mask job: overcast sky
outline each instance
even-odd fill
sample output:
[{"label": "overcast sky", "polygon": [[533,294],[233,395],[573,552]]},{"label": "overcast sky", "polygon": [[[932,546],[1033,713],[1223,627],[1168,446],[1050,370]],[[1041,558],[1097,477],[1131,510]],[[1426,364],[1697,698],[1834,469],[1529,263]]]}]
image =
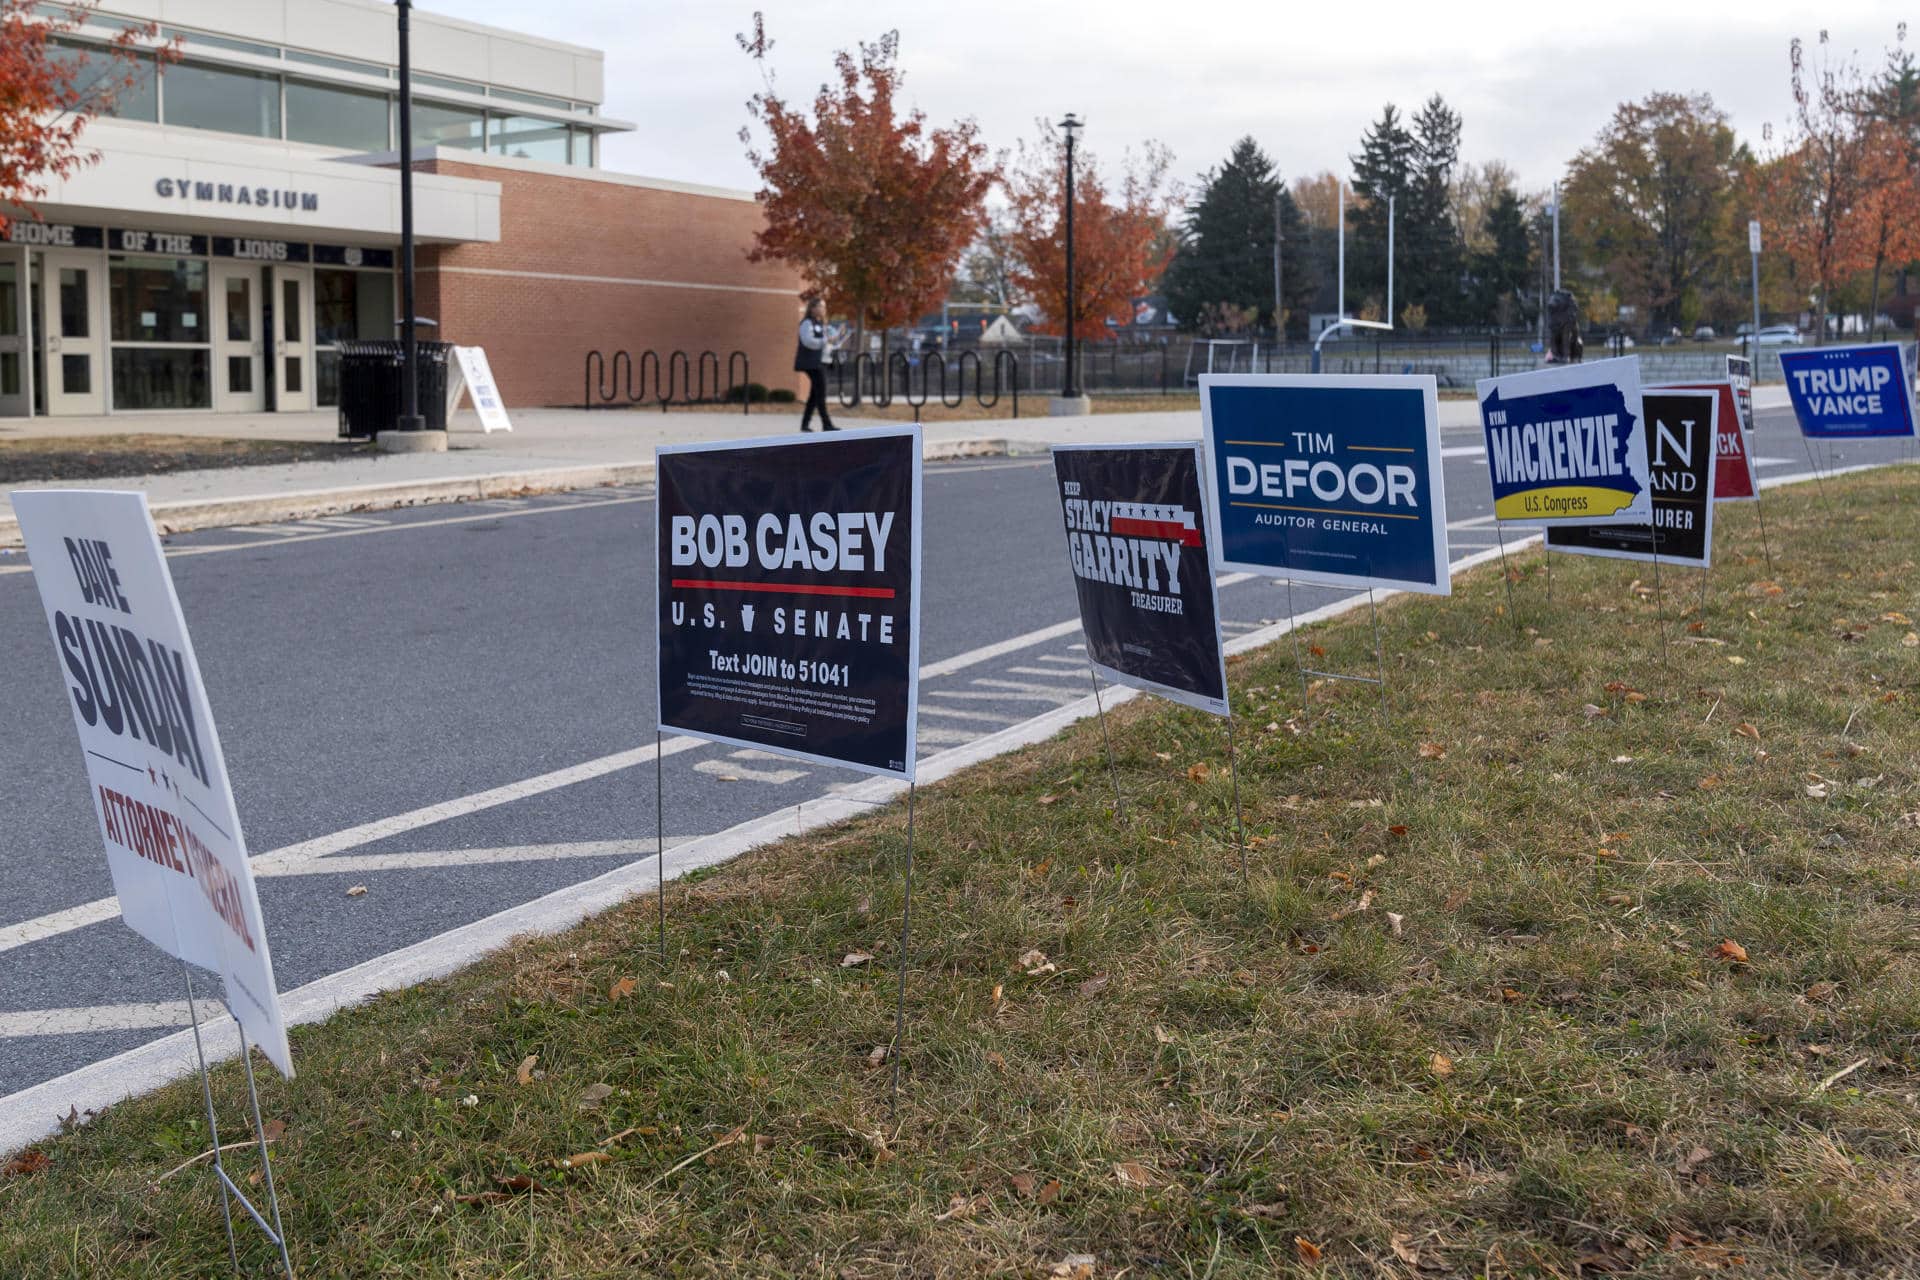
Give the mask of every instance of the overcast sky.
[{"label": "overcast sky", "polygon": [[[1196,4],[995,0],[881,5],[869,0],[764,2],[778,88],[807,100],[831,71],[832,52],[897,25],[908,98],[938,124],[972,115],[996,150],[1032,134],[1034,118],[1076,111],[1087,121],[1086,144],[1103,155],[1152,137],[1173,148],[1176,173],[1185,179],[1221,161],[1234,139],[1251,132],[1288,178],[1343,166],[1387,100],[1409,110],[1437,91],[1464,116],[1463,158],[1506,160],[1527,188],[1546,187],[1605,122],[1618,102],[1662,90],[1709,93],[1757,147],[1766,123],[1779,133],[1792,111],[1787,43],[1798,35],[1813,43],[1824,20],[1836,49],[1876,68],[1910,6],[1890,0],[1849,0],[1830,6],[1763,0],[1735,5],[1712,0],[1610,0],[1590,4],[1380,0],[1357,4],[1272,0],[1217,0]],[[737,136],[760,75],[733,37],[750,26],[754,5],[706,0],[425,0],[424,7],[605,50],[608,114],[637,123],[637,130],[607,140],[603,167],[658,177],[741,188],[757,186]]]}]

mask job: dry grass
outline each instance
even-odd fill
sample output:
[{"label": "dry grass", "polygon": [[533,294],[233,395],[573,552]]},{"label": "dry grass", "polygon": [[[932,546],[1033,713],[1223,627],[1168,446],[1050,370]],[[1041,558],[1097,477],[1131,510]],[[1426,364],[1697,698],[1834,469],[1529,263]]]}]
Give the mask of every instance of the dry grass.
[{"label": "dry grass", "polygon": [[[268,1113],[286,1125],[276,1159],[303,1276],[1040,1276],[1071,1253],[1095,1254],[1098,1276],[1905,1276],[1920,1270],[1920,965],[1915,956],[1919,666],[1912,472],[1899,470],[1769,498],[1778,579],[1724,549],[1705,616],[1670,617],[1671,665],[1662,665],[1654,605],[1622,563],[1559,559],[1549,604],[1536,557],[1519,561],[1517,624],[1496,575],[1473,575],[1451,600],[1401,599],[1383,612],[1391,714],[1365,690],[1316,688],[1305,711],[1286,646],[1233,663],[1252,874],[1241,884],[1220,723],[1142,698],[1113,718],[1126,811],[1117,822],[1092,724],[921,794],[905,1079],[897,1118],[870,1052],[891,1037],[904,827],[899,809],[761,851],[669,895],[673,965],[659,972],[647,902],[296,1034],[300,1080],[266,1086]],[[0,1275],[214,1277],[227,1261],[207,1181],[148,1182],[202,1141],[190,1082],[126,1105],[45,1146],[50,1169],[0,1180]],[[1371,665],[1365,617],[1312,633],[1336,670]],[[1726,508],[1720,547],[1756,545],[1752,510]],[[237,1069],[215,1085],[228,1116],[240,1113]],[[564,1171],[557,1159],[602,1149],[611,1160]],[[1677,611],[1697,582],[1668,569]]]}]

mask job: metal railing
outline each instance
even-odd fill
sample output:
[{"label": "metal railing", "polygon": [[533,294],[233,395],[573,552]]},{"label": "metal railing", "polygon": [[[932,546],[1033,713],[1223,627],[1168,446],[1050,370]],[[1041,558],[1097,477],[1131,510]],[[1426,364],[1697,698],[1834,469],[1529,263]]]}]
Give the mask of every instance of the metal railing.
[{"label": "metal railing", "polygon": [[623,408],[650,402],[657,403],[663,412],[675,404],[686,406],[726,403],[739,399],[743,413],[750,412],[752,398],[748,359],[744,351],[734,350],[726,358],[723,384],[721,356],[708,349],[691,357],[683,349],[670,352],[664,362],[654,349],[642,351],[637,361],[625,350],[615,351],[610,359],[597,348],[585,355],[582,408]]},{"label": "metal railing", "polygon": [[[968,397],[967,373],[973,371],[972,398],[982,409],[996,408],[1004,392],[1011,396],[1012,417],[1019,417],[1020,363],[1015,353],[1003,349],[986,354],[968,348],[951,357],[938,351],[913,355],[900,351],[890,352],[883,364],[869,352],[835,363],[835,392],[843,408],[854,408],[865,402],[885,410],[898,398],[914,409],[914,422],[920,422],[922,408],[932,400],[949,409],[960,409]],[[990,365],[992,373],[990,395],[986,375]]]}]

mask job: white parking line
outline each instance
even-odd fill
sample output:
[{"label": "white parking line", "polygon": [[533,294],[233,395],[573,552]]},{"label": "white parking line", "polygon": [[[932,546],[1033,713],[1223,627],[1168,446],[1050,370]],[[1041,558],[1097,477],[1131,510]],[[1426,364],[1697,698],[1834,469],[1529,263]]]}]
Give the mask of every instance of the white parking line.
[{"label": "white parking line", "polygon": [[[116,1004],[34,1010],[0,1013],[0,1039],[111,1032],[187,1026],[191,1020],[188,1002],[180,1001]],[[218,1000],[204,999],[193,1002],[202,1022],[225,1015],[225,1006]]]},{"label": "white parking line", "polygon": [[[270,876],[350,874],[533,862],[619,857],[629,858],[652,857],[656,851],[653,837],[643,839],[566,842],[484,848],[420,851],[374,854],[337,854],[303,866],[270,870],[260,874]],[[670,836],[665,839],[668,849],[700,837],[695,836]]]},{"label": "white parking line", "polygon": [[923,691],[919,708],[922,713],[928,713],[948,718],[990,724],[1000,728],[1010,723],[1009,717],[928,704],[925,699],[931,696],[939,696],[939,691]]}]

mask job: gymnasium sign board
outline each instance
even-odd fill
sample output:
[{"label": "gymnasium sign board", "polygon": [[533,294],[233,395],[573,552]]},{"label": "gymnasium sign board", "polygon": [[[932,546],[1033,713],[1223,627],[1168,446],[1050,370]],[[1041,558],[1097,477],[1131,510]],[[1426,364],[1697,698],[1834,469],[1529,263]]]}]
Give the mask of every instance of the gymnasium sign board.
[{"label": "gymnasium sign board", "polygon": [[285,1077],[294,1075],[262,914],[219,738],[193,648],[143,492],[36,490],[11,495],[65,680],[98,826],[123,921],[161,951],[222,976],[227,1004],[245,1033]]},{"label": "gymnasium sign board", "polygon": [[1791,403],[1803,437],[1814,439],[1910,437],[1915,434],[1914,400],[1901,343],[1881,343],[1847,347],[1782,350],[1780,360]]},{"label": "gymnasium sign board", "polygon": [[1652,518],[1646,432],[1637,358],[1628,357],[1549,368],[1479,380],[1477,388],[1497,520],[1526,525],[1581,524],[1645,524]]},{"label": "gymnasium sign board", "polygon": [[919,644],[921,533],[921,435],[917,426],[711,444],[661,446],[657,451],[656,613],[658,630],[657,703],[661,729],[911,781],[914,775]]},{"label": "gymnasium sign board", "polygon": [[1091,665],[1106,678],[1221,716],[1229,713],[1215,578],[1211,566],[1203,511],[1200,448],[1190,443],[1129,446],[1053,446],[1053,455],[1069,555]]},{"label": "gymnasium sign board", "polygon": [[1200,389],[1207,477],[1209,534],[1217,567],[1340,587],[1384,588],[1450,595],[1445,499],[1435,380],[1428,376],[1202,375]]},{"label": "gymnasium sign board", "polygon": [[1649,389],[1643,399],[1653,446],[1650,461],[1653,519],[1644,525],[1549,526],[1544,534],[1548,549],[1576,554],[1673,563],[1704,568],[1710,566],[1714,502],[1712,498],[1716,427],[1720,398],[1716,391]]}]

